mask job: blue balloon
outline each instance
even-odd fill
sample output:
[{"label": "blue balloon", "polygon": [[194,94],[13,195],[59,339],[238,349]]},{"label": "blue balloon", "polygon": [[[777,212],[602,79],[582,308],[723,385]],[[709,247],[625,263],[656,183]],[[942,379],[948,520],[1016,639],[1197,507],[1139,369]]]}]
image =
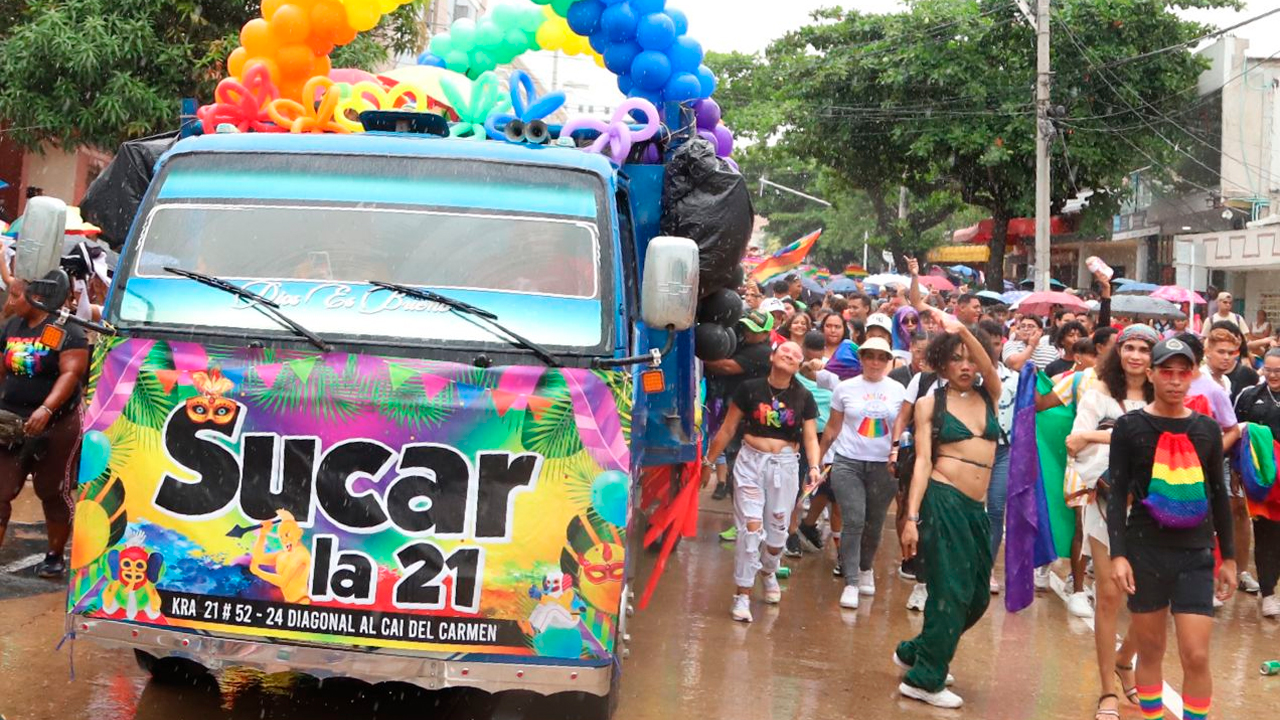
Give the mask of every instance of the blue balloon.
[{"label": "blue balloon", "polygon": [[597,31],[591,34],[588,38],[589,45],[598,53],[603,54],[609,46],[609,41],[602,29],[598,29]]},{"label": "blue balloon", "polygon": [[688,29],[688,21],[687,17],[683,11],[677,8],[667,7],[664,12],[674,21],[677,35],[683,35],[687,33]]},{"label": "blue balloon", "polygon": [[614,5],[620,3],[626,2],[626,0],[603,0],[604,4],[609,5]]},{"label": "blue balloon", "polygon": [[698,67],[696,73],[702,88],[701,97],[708,98],[713,95],[718,83],[717,79],[711,69],[704,65]]},{"label": "blue balloon", "polygon": [[418,57],[418,64],[422,65],[442,68],[446,67],[446,63],[444,59],[429,52],[425,52]]},{"label": "blue balloon", "polygon": [[111,443],[104,433],[95,430],[84,433],[78,478],[80,484],[85,484],[93,481],[106,470],[111,454]]},{"label": "blue balloon", "polygon": [[570,659],[579,659],[581,655],[583,642],[581,634],[577,628],[566,628],[550,626],[540,633],[536,634],[533,639],[533,647],[538,656]]},{"label": "blue balloon", "polygon": [[630,480],[627,474],[619,471],[607,471],[602,473],[593,480],[591,490],[592,507],[603,520],[617,527],[625,528],[627,523],[627,511]]},{"label": "blue balloon", "polygon": [[634,84],[629,73],[625,73],[617,75],[617,86],[620,92],[626,95],[630,93],[634,85]]},{"label": "blue balloon", "polygon": [[670,77],[672,70],[671,63],[666,54],[658,51],[642,51],[633,61],[631,68],[631,76],[636,85],[648,91],[659,91],[663,88]]},{"label": "blue balloon", "polygon": [[[637,85],[628,93],[628,97],[645,99],[652,103],[660,112],[663,107],[662,94],[660,91],[647,91]],[[630,114],[638,123],[645,122],[644,114],[636,110]]]},{"label": "blue balloon", "polygon": [[680,72],[672,75],[664,90],[664,99],[668,102],[687,102],[701,98],[701,82],[696,75],[686,72]]},{"label": "blue balloon", "polygon": [[653,50],[664,51],[672,45],[676,38],[674,23],[669,16],[662,13],[652,13],[641,17],[637,23],[636,38],[640,45],[647,50]]},{"label": "blue balloon", "polygon": [[609,7],[604,10],[601,17],[601,28],[612,43],[625,42],[634,38],[638,17],[628,3],[620,3]]},{"label": "blue balloon", "polygon": [[629,75],[634,60],[642,51],[639,45],[633,41],[614,44],[608,46],[603,54],[606,68],[617,75]]},{"label": "blue balloon", "polygon": [[676,38],[666,52],[670,59],[672,67],[677,71],[695,72],[703,60],[703,50],[699,42],[686,34]]},{"label": "blue balloon", "polygon": [[565,17],[569,26],[576,34],[586,37],[596,32],[600,26],[601,17],[605,9],[605,4],[597,0],[580,0],[570,6]]},{"label": "blue balloon", "polygon": [[630,4],[637,15],[642,16],[653,13],[658,13],[662,11],[665,4],[665,0],[630,0]]}]

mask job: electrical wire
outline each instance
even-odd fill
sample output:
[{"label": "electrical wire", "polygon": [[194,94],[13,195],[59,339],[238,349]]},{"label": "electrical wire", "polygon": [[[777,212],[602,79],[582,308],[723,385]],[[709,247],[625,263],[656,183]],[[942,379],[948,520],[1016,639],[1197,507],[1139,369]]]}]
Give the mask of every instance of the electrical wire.
[{"label": "electrical wire", "polygon": [[1262,13],[1246,20],[1187,41],[1137,55],[1112,61],[1101,65],[1098,69],[1107,69],[1162,54],[1166,52],[1187,48],[1205,40],[1223,35],[1237,29],[1280,12],[1280,7]]}]

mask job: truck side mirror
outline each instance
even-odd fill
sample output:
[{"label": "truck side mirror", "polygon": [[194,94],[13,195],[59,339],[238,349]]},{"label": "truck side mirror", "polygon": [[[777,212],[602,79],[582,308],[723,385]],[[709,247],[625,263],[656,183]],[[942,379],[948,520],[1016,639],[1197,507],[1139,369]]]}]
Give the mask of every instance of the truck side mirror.
[{"label": "truck side mirror", "polygon": [[695,321],[698,294],[699,254],[697,245],[691,239],[672,237],[655,237],[649,243],[646,251],[641,300],[641,316],[647,327],[658,329],[670,326],[679,332],[691,328]]},{"label": "truck side mirror", "polygon": [[70,281],[67,273],[60,268],[55,268],[47,273],[42,279],[30,281],[25,293],[25,298],[30,304],[38,309],[51,314],[58,314],[64,305],[70,292]]}]

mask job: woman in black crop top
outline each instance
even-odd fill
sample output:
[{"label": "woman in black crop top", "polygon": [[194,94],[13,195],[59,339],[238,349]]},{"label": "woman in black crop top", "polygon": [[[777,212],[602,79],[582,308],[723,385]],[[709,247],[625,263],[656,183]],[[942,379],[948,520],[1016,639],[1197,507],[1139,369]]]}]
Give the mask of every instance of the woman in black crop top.
[{"label": "woman in black crop top", "polygon": [[1149,377],[1154,387],[1154,402],[1119,418],[1112,432],[1109,472],[1111,485],[1107,514],[1113,581],[1129,596],[1128,605],[1132,619],[1129,634],[1137,647],[1136,690],[1145,717],[1163,717],[1162,670],[1169,614],[1173,615],[1184,676],[1183,699],[1185,718],[1204,718],[1208,713],[1212,691],[1209,655],[1215,590],[1214,551],[1215,537],[1223,561],[1216,578],[1216,596],[1225,602],[1237,587],[1230,502],[1223,476],[1222,431],[1215,421],[1184,406],[1196,365],[1193,350],[1179,338],[1171,338],[1154,345]]},{"label": "woman in black crop top", "polygon": [[[735,621],[752,622],[749,599],[757,574],[763,575],[764,600],[772,605],[780,601],[781,592],[776,576],[798,490],[801,441],[808,458],[820,458],[816,424],[817,406],[810,392],[794,378],[804,357],[799,345],[787,341],[772,352],[769,376],[741,383],[733,396],[723,423],[704,455],[702,483],[705,488],[714,465],[712,461],[722,452],[745,422],[742,446],[734,465],[734,503],[737,532],[735,555],[735,582],[737,588],[731,611]],[[808,471],[808,487],[818,484],[821,470],[814,465]]]}]

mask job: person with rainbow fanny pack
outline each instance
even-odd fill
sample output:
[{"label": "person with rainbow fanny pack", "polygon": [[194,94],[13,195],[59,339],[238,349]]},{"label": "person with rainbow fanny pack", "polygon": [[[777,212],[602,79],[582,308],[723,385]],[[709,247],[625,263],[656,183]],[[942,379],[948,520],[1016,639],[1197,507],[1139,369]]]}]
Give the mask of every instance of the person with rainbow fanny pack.
[{"label": "person with rainbow fanny pack", "polygon": [[[1143,717],[1152,720],[1164,717],[1162,663],[1166,645],[1168,616],[1172,612],[1184,675],[1184,720],[1199,720],[1208,716],[1212,693],[1209,653],[1215,596],[1224,601],[1234,593],[1237,579],[1229,495],[1224,481],[1222,431],[1215,421],[1186,407],[1184,401],[1196,368],[1195,352],[1179,338],[1169,338],[1153,346],[1149,376],[1154,388],[1154,400],[1147,406],[1119,417],[1112,432],[1109,472],[1112,490],[1106,507],[1113,580],[1127,595],[1131,621],[1130,636],[1137,649],[1136,690]],[[1215,581],[1213,548],[1216,536],[1223,560]]]}]

